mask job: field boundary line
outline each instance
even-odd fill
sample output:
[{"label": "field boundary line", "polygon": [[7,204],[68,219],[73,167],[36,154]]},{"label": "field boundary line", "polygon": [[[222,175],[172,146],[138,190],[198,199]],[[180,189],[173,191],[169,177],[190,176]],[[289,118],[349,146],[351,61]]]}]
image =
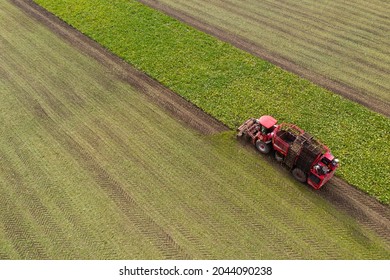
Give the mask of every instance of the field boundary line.
[{"label": "field boundary line", "polygon": [[203,32],[204,32],[247,52],[282,68],[283,69],[296,74],[320,86],[338,94],[350,100],[358,103],[372,110],[385,116],[390,117],[390,104],[384,102],[384,101],[372,96],[367,96],[362,92],[341,82],[337,81],[316,73],[304,67],[299,65],[280,55],[270,52],[260,45],[245,38],[207,23],[195,18],[188,14],[177,10],[161,3],[157,1],[149,0],[136,0],[139,2],[152,8],[160,11]]},{"label": "field boundary line", "polygon": [[174,117],[202,134],[209,135],[229,130],[227,126],[220,121],[211,116],[198,107],[156,81],[146,74],[138,70],[109,51],[93,40],[83,34],[37,4],[32,0],[10,0],[14,4],[46,26],[56,34],[60,36],[83,53],[97,60],[109,69],[122,80],[129,84],[148,97],[148,99],[162,107]]}]

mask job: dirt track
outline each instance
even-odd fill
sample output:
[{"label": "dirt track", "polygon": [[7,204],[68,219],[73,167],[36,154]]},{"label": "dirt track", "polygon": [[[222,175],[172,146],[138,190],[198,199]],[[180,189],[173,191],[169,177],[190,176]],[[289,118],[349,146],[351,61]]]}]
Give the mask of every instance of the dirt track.
[{"label": "dirt track", "polygon": [[270,62],[284,69],[297,74],[321,86],[339,94],[351,100],[361,104],[371,109],[388,117],[390,117],[390,105],[382,100],[369,96],[352,87],[324,76],[315,73],[279,55],[274,54],[266,50],[261,46],[245,38],[213,26],[182,12],[176,10],[155,0],[137,0],[140,2],[153,8],[161,11],[168,15],[188,24],[204,32],[214,36],[252,54]]},{"label": "dirt track", "polygon": [[[32,0],[12,0],[12,2],[22,9],[28,14],[49,27],[52,31],[60,36],[85,53],[99,61],[104,65],[108,66],[121,78],[140,90],[154,102],[165,108],[170,113],[191,127],[204,134],[211,134],[223,131],[228,129],[225,125],[205,113],[201,110],[146,75],[142,73],[109,52],[92,40],[82,34],[37,5]],[[351,186],[338,178],[334,178],[327,186],[317,193],[323,197],[338,208],[347,213],[364,226],[373,230],[390,243],[390,207],[381,204],[377,201]]]}]

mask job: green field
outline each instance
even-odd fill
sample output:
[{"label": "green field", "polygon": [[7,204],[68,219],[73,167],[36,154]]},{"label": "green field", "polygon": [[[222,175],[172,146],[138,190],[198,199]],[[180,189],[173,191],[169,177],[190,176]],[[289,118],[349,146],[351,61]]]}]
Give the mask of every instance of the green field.
[{"label": "green field", "polygon": [[295,182],[289,174],[263,160],[254,152],[243,148],[233,140],[231,132],[206,137],[188,129],[121,80],[110,70],[71,46],[6,1],[0,1],[0,74],[0,120],[2,124],[0,138],[0,259],[261,259],[390,259],[390,249],[388,244],[347,216],[340,212],[309,188]]},{"label": "green field", "polygon": [[390,120],[307,81],[246,53],[132,0],[118,0],[109,2],[102,0],[85,1],[65,0],[60,1],[46,0],[34,0],[130,63],[192,102],[207,112],[234,129],[249,117],[270,114],[280,120],[295,123],[316,136],[331,148],[333,152],[342,162],[337,174],[348,182],[376,197],[387,205],[390,201],[390,165],[388,159],[390,152]]},{"label": "green field", "polygon": [[390,105],[390,81],[389,77],[390,69],[390,28],[390,2],[378,0],[370,1],[359,0],[347,1],[317,1],[313,0],[297,1],[292,0],[286,1],[229,0],[225,1],[189,0],[160,0],[158,1],[207,23],[243,37],[269,51],[316,73],[320,74],[347,85],[369,96],[375,97]]}]

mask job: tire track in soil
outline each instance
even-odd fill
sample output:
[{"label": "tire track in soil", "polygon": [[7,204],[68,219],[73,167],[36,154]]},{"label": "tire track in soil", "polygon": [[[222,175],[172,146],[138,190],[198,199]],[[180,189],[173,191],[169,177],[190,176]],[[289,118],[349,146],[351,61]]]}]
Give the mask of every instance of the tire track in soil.
[{"label": "tire track in soil", "polygon": [[[79,163],[81,158],[85,161],[80,164],[94,175],[96,181],[117,204],[121,210],[139,229],[147,238],[150,242],[155,243],[165,257],[171,259],[189,258],[168,234],[141,210],[137,208],[135,202],[111,176],[89,155],[80,144],[65,132],[60,133],[54,121],[49,114],[36,99],[26,95],[27,96],[16,96],[23,106],[30,111],[36,116],[40,123],[53,138],[68,150]],[[59,119],[72,115],[72,112],[55,96],[50,94],[48,90],[37,91],[42,100]],[[43,205],[37,199],[33,199],[33,210],[36,214],[47,212],[42,210]],[[28,164],[25,154],[17,153],[24,163]],[[80,227],[80,221],[72,219],[72,224]],[[65,215],[71,213],[68,208],[64,212]],[[20,88],[20,85],[13,83],[15,88]],[[93,246],[94,241],[90,241],[88,246]],[[36,218],[41,221],[42,216],[37,215]],[[84,127],[85,131],[90,131],[90,128]],[[36,86],[40,88],[41,84],[37,82]],[[128,209],[132,209],[135,213],[130,213]],[[21,93],[29,91],[21,89]],[[42,258],[40,254],[34,258]],[[40,248],[36,243],[36,250]],[[13,71],[17,71],[17,66]],[[30,240],[34,240],[32,236]],[[27,237],[22,240],[27,240]],[[15,141],[9,140],[13,143]],[[56,110],[57,108],[62,110]]]},{"label": "tire track in soil", "polygon": [[[168,233],[167,233],[150,217],[139,207],[135,201],[124,189],[118,181],[111,177],[109,173],[97,163],[91,155],[87,153],[81,145],[73,138],[64,131],[56,130],[56,126],[55,122],[37,100],[30,97],[25,96],[25,99],[18,98],[21,103],[24,103],[25,107],[31,111],[40,121],[40,123],[53,138],[68,150],[77,161],[87,170],[92,174],[98,184],[108,195],[116,203],[118,207],[126,216],[147,238],[152,243],[154,243],[164,257],[168,259],[188,259],[190,258]],[[64,111],[66,117],[72,114],[61,101],[54,96],[47,92],[39,92],[40,96],[49,107],[53,113],[57,114],[60,118],[64,118]],[[62,109],[57,112],[56,107]]]},{"label": "tire track in soil", "polygon": [[[64,131],[57,127],[55,122],[47,113],[43,114],[44,118],[41,118],[44,110],[38,102],[29,96],[25,96],[24,100],[20,100],[26,108],[30,108],[30,110],[40,118],[40,124],[60,145],[66,149],[81,166],[88,171],[95,181],[115,203],[121,211],[134,226],[152,243],[158,248],[163,256],[168,259],[188,259],[190,258],[168,233],[167,233],[149,216],[143,210],[119,182],[115,179],[96,161],[92,155],[87,152],[79,142]],[[42,108],[39,110],[36,108]]]},{"label": "tire track in soil", "polygon": [[[319,190],[309,189],[314,193],[322,197],[333,205],[338,209],[356,220],[360,224],[367,229],[374,232],[388,243],[388,247],[390,251],[390,206],[382,204],[377,200],[339,178],[335,176]],[[272,155],[265,156],[260,154],[268,163],[278,168],[280,172],[286,174],[286,176],[292,176],[286,167],[276,162]],[[241,140],[243,147],[259,153],[253,146]],[[299,207],[307,208],[307,205],[300,205]],[[310,188],[307,184],[303,186]]]},{"label": "tire track in soil", "polygon": [[83,148],[79,143],[65,132],[56,131],[58,132],[52,135],[52,136],[58,140],[81,164],[94,177],[96,182],[116,204],[123,214],[127,217],[129,221],[136,226],[140,232],[144,234],[149,241],[155,244],[165,258],[172,259],[187,259],[189,257],[184,251],[164,229],[162,228],[149,216],[143,210],[119,182],[114,178],[87,152]]},{"label": "tire track in soil", "polygon": [[200,254],[200,257],[197,257],[197,259],[207,259],[211,260],[212,259],[212,255],[210,253],[210,248],[209,248],[205,246],[203,241],[197,236],[195,236],[193,232],[179,224],[177,224],[176,228],[183,237],[187,240],[196,248],[196,252]]},{"label": "tire track in soil", "polygon": [[[302,259],[302,253],[296,248],[310,248],[311,253],[312,251],[322,252],[331,259],[336,259],[341,257],[336,246],[319,241],[314,236],[308,235],[303,235],[302,232],[307,231],[302,224],[297,218],[287,217],[282,211],[278,212],[278,211],[267,210],[268,213],[272,213],[270,216],[261,214],[256,212],[248,212],[236,205],[226,200],[224,204],[227,208],[237,220],[242,220],[244,216],[248,222],[246,223],[253,229],[259,231],[259,235],[263,234],[267,234],[268,246],[272,252],[278,252],[278,256],[285,256],[289,259]],[[299,238],[295,239],[286,239],[286,234],[293,234],[291,233],[299,235]],[[273,227],[271,236],[269,230],[263,231],[267,227]],[[267,208],[267,204],[262,205],[262,209]],[[298,205],[297,207],[305,208],[305,205]],[[258,217],[260,216],[262,217],[260,223]],[[279,246],[273,246],[273,244],[279,244]],[[245,196],[249,199],[245,194],[240,194]],[[281,243],[284,246],[280,246]]]},{"label": "tire track in soil", "polygon": [[[84,143],[86,143],[92,147],[98,147],[99,143],[103,143],[105,139],[109,139],[109,143],[115,143],[115,147],[120,147],[120,153],[129,158],[138,165],[140,169],[150,170],[150,178],[153,178],[158,181],[162,179],[156,174],[150,168],[144,161],[128,149],[133,146],[127,142],[118,134],[116,129],[112,129],[110,125],[105,121],[106,117],[98,121],[94,121],[94,125],[98,130],[83,125],[78,129],[78,133],[81,137]],[[177,225],[177,229],[184,238],[194,246],[199,254],[198,257],[209,259],[213,257],[208,247],[195,235],[175,221],[170,219],[170,223]],[[217,193],[216,193],[209,198],[213,205],[218,205],[219,209],[224,209],[223,213],[228,213],[236,220],[241,220],[243,211],[240,207],[235,205],[229,200]],[[287,244],[282,251],[279,247],[270,245],[272,253],[278,252],[278,254],[282,256],[287,254],[289,258],[298,258],[302,255]],[[272,237],[267,239],[273,239],[268,244],[284,244],[285,240],[283,234],[279,232]],[[186,212],[187,212],[196,217],[199,222],[205,223],[204,217],[197,214],[190,208],[186,208]],[[248,220],[248,224],[250,224],[257,218],[252,215]],[[254,252],[254,255],[247,255],[252,258],[258,254]],[[289,226],[283,223],[283,225],[286,229]],[[225,240],[225,244],[229,242],[229,240]],[[272,219],[267,218],[270,223]],[[145,185],[145,192],[148,187]],[[217,239],[221,240],[222,236]],[[126,119],[124,115],[122,119]],[[162,208],[159,212],[163,212]],[[209,227],[213,227],[211,223]],[[253,230],[257,230],[253,226]],[[109,115],[111,113],[105,112]],[[127,116],[131,119],[134,118]]]},{"label": "tire track in soil", "polygon": [[[95,122],[96,127],[100,130],[103,135],[103,139],[109,139],[114,143],[116,147],[120,147],[120,151],[126,158],[130,158],[141,169],[150,170],[150,166],[149,166],[141,159],[136,155],[132,153],[129,149],[129,143],[126,143],[124,139],[119,136],[117,132],[110,127],[104,120],[100,120],[99,122]],[[209,248],[205,247],[201,240],[192,234],[187,230],[181,227],[180,233],[196,248],[197,253],[200,253],[201,257],[208,259],[212,258]],[[82,136],[86,142],[91,144],[95,142],[97,137],[99,139],[97,142],[103,142],[102,138],[96,132],[91,130],[86,127],[81,128]],[[152,170],[149,174],[150,178],[154,178],[154,180],[158,181],[162,181],[158,174],[155,174]],[[193,212],[193,210],[189,209],[188,210],[189,213]],[[179,223],[174,223],[175,225],[179,225]],[[160,212],[164,212],[161,209]],[[89,131],[89,133],[85,132]],[[151,192],[153,191],[149,190]],[[169,221],[172,222],[172,220]]]},{"label": "tire track in soil", "polygon": [[208,115],[199,108],[187,101],[182,97],[160,84],[145,74],[137,70],[121,59],[106,50],[96,42],[84,35],[38,5],[31,0],[10,0],[13,3],[35,19],[42,23],[55,33],[84,53],[94,58],[114,72],[119,77],[147,96],[151,100],[167,110],[172,115],[189,126],[204,134],[211,134],[228,130],[224,124]]},{"label": "tire track in soil", "polygon": [[[2,168],[2,174],[9,174],[9,180],[14,181],[14,185],[18,187],[19,194],[23,201],[26,202],[26,208],[45,233],[55,234],[55,238],[56,242],[61,242],[63,248],[71,248],[74,246],[66,240],[65,234],[51,217],[49,210],[45,207],[36,191],[24,183],[22,175],[18,172],[16,168],[12,168],[12,164],[10,160],[6,161],[5,154],[2,153],[1,161],[6,162],[6,166],[13,169],[10,172]],[[50,92],[38,82],[33,85],[28,85],[27,88],[19,84],[13,79],[8,79],[12,86],[21,93],[29,92],[30,87],[35,89],[45,97],[44,101],[51,110],[59,109],[57,112],[62,118],[66,112],[66,116],[69,113],[64,106],[58,106],[60,101],[53,96],[48,97]],[[67,202],[65,197],[60,198],[56,197],[51,197],[62,213],[62,216],[69,222],[70,222],[77,232],[83,233],[83,223],[73,214],[74,210]],[[41,105],[38,101],[28,96],[16,96],[22,105],[35,116],[38,120],[43,121],[49,118],[49,114]],[[33,164],[33,159],[31,159],[27,148],[23,147],[24,145],[21,140],[14,137],[6,140],[14,146],[14,150],[18,157],[25,166],[34,166],[33,170],[40,174],[45,174],[43,170],[37,170],[38,166]],[[19,225],[14,222],[9,224],[7,228],[11,241],[13,236],[13,228],[16,227],[15,231],[18,232],[18,237],[23,233],[15,226]],[[42,248],[37,242],[33,242],[36,246],[38,253],[31,258],[41,259],[48,258],[44,254],[40,252]],[[12,61],[8,61],[7,65],[14,65],[12,71],[18,75],[23,76],[18,66],[13,64]],[[84,233],[81,238],[92,247],[94,241],[89,239]],[[24,250],[20,243],[17,250]],[[47,178],[43,180],[46,184],[50,184]],[[31,252],[35,251],[35,246],[31,246]],[[35,237],[28,237],[33,241]],[[62,256],[66,259],[66,254]],[[46,90],[48,92],[42,93]]]},{"label": "tire track in soil", "polygon": [[[14,185],[18,186],[25,201],[30,213],[34,216],[38,224],[40,224],[45,232],[56,233],[58,242],[68,244],[63,248],[73,248],[72,244],[68,243],[63,232],[52,219],[47,208],[42,204],[40,199],[36,192],[25,184],[22,179],[24,177],[15,170],[9,172],[11,180],[16,180]],[[79,234],[79,235],[86,246],[93,247],[96,241],[85,233],[85,223],[74,214],[75,210],[72,205],[67,202],[67,198],[62,195],[58,198],[58,192],[52,198],[56,205],[62,213],[62,215],[74,228]],[[19,102],[23,105],[26,110],[30,112],[41,122],[45,122],[50,119],[50,116],[37,100],[29,96],[26,95],[22,96],[16,96]],[[7,141],[16,145],[15,151],[25,166],[34,166],[35,171],[39,166],[33,165],[32,160],[18,148],[24,145],[17,139],[10,139]],[[29,92],[29,89],[24,88],[15,82],[13,82],[13,87],[20,89],[20,93]],[[115,254],[108,254],[110,253],[107,249],[104,254],[108,257],[111,257]],[[43,174],[44,170],[38,170],[36,174]],[[32,258],[42,259],[40,254]],[[58,101],[53,95],[51,99],[52,100]],[[9,160],[7,166],[13,166]],[[62,117],[62,110],[57,114]],[[94,257],[88,254],[88,258],[92,258]],[[12,227],[9,227],[9,231],[12,232]],[[49,101],[48,107],[52,109]],[[23,196],[23,189],[26,194],[27,195]],[[18,68],[19,67],[15,67],[15,73]],[[1,160],[5,160],[4,155]],[[4,169],[2,173],[6,174]],[[62,107],[64,110],[68,108]],[[62,258],[66,258],[65,254]],[[82,258],[86,258],[85,254]]]},{"label": "tire track in soil", "polygon": [[[37,241],[34,235],[29,232],[29,226],[23,221],[23,217],[16,211],[8,211],[2,214],[4,227],[7,237],[11,242],[16,251],[19,255],[20,259],[48,259],[44,249],[41,243]],[[2,202],[3,207],[9,208],[14,206],[5,198],[7,197],[2,197],[0,201]]]},{"label": "tire track in soil", "polygon": [[380,203],[375,199],[371,197],[359,190],[354,188],[339,178],[333,177],[323,189],[322,187],[318,194],[343,211],[348,213],[360,223],[367,228],[375,231],[375,232],[389,243],[389,250],[390,248],[390,207]]},{"label": "tire track in soil", "polygon": [[[18,187],[18,192],[26,204],[25,204],[31,215],[35,218],[34,220],[41,226],[42,230],[45,234],[55,234],[55,240],[59,241],[67,247],[72,248],[71,244],[65,238],[65,236],[56,222],[52,217],[48,208],[46,207],[37,191],[24,182],[23,176],[16,168],[12,168],[12,163],[9,161],[5,164],[10,167],[12,171],[8,172],[14,181],[13,185]],[[34,164],[34,160],[30,157],[29,152],[24,148],[22,146],[20,139],[13,138],[9,138],[8,142],[13,144],[15,148],[14,149],[17,155],[26,167],[34,167],[31,171],[37,174],[43,174],[43,170],[37,170],[37,166]],[[45,188],[47,181],[43,176],[40,181],[44,182],[41,187]],[[4,160],[3,156],[2,160]]]},{"label": "tire track in soil", "polygon": [[211,35],[234,46],[270,62],[288,71],[292,72],[309,80],[316,84],[341,95],[346,98],[363,105],[370,109],[386,116],[390,118],[390,105],[382,100],[372,96],[367,96],[365,93],[346,84],[321,75],[317,74],[303,66],[298,65],[287,58],[269,51],[260,45],[253,42],[248,39],[232,33],[197,19],[190,15],[176,10],[155,0],[137,0],[137,1],[162,12],[187,24],[201,31]]},{"label": "tire track in soil", "polygon": [[[21,259],[47,259],[43,245],[39,242],[35,236],[30,233],[30,226],[25,223],[25,220],[19,211],[13,211],[15,206],[11,201],[7,194],[1,192],[0,199],[2,209],[7,209],[2,211],[4,213],[0,216],[3,220],[2,223],[7,237],[11,242],[13,247],[15,248]],[[38,197],[31,193],[23,182],[22,177],[15,168],[12,168],[12,164],[10,160],[7,159],[3,152],[1,158],[0,170],[11,184],[18,187],[18,192],[22,202],[26,203],[25,207],[27,208],[29,213],[37,219],[37,223],[43,226],[44,230],[51,230],[52,222],[50,219],[42,221],[42,216],[39,215],[47,212],[45,208],[40,201]]]},{"label": "tire track in soil", "polygon": [[[109,53],[99,45],[62,21],[30,0],[23,1],[19,0],[11,0],[28,14],[44,24],[71,43],[71,44],[115,71],[118,76],[136,88],[180,120],[184,122],[189,126],[205,134],[211,134],[229,129],[225,125],[206,114],[198,108],[164,87],[146,75],[136,70],[117,57]],[[348,86],[311,73],[307,70],[298,66],[284,58],[271,54],[255,44],[225,31],[206,24],[155,1],[145,0],[140,0],[140,2],[150,6],[216,37],[222,40],[227,41],[240,48],[280,66],[285,69],[296,73],[316,83],[385,115],[390,117],[390,112],[387,107],[382,101],[367,97]],[[335,178],[317,193],[322,196],[331,203],[359,221],[364,226],[373,230],[388,241],[390,240],[389,230],[390,226],[390,208],[349,185],[338,178]],[[97,177],[101,176],[108,185],[113,184],[120,195],[117,200],[122,203],[126,201],[133,203],[131,198],[126,196],[119,183],[114,180],[96,163],[84,153],[81,146],[71,147],[76,143],[70,136],[62,135],[64,144],[76,154],[79,149],[86,165],[102,173],[96,172]],[[159,237],[175,247],[170,237]]]}]

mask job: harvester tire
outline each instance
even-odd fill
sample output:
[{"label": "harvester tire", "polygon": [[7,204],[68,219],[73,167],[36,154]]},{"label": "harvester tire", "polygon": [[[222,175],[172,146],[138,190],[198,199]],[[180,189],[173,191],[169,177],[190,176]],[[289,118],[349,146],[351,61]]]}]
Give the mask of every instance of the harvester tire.
[{"label": "harvester tire", "polygon": [[276,151],[275,152],[275,158],[277,162],[283,162],[284,158],[284,156],[280,153]]},{"label": "harvester tire", "polygon": [[258,149],[261,153],[265,154],[268,154],[271,150],[271,146],[268,144],[267,144],[260,140],[258,140],[256,141],[256,145],[257,151]]},{"label": "harvester tire", "polygon": [[292,170],[292,173],[296,180],[298,180],[300,182],[305,183],[307,181],[307,177],[305,173],[300,169],[298,168],[296,168]]}]

